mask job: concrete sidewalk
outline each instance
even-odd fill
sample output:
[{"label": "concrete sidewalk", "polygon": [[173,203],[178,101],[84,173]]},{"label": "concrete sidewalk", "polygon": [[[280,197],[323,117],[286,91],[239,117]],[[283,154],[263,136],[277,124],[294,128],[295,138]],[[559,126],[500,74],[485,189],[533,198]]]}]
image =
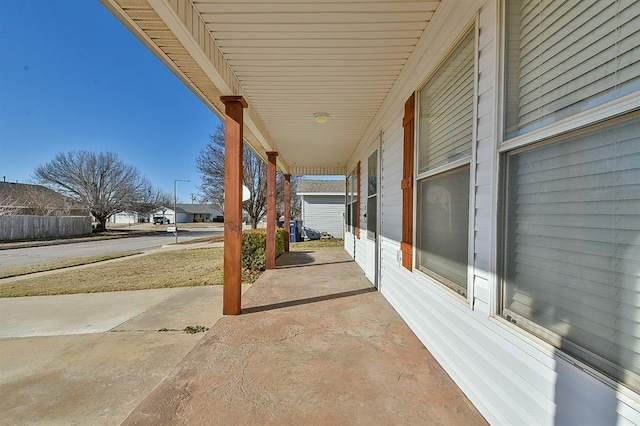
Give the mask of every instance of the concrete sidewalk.
[{"label": "concrete sidewalk", "polygon": [[175,369],[130,415],[124,424],[164,425],[168,424],[245,425],[352,424],[375,425],[418,424],[465,425],[487,423],[413,334],[388,303],[370,284],[345,252],[340,249],[314,252],[292,252],[279,258],[279,269],[266,272],[243,297],[243,315],[221,318]]},{"label": "concrete sidewalk", "polygon": [[[188,325],[211,327],[222,315],[222,286],[213,286],[103,293],[0,299],[0,425],[40,424],[45,425],[119,425],[143,399],[176,365],[202,337],[203,333],[189,334],[182,331]],[[160,329],[176,330],[160,333]]]}]

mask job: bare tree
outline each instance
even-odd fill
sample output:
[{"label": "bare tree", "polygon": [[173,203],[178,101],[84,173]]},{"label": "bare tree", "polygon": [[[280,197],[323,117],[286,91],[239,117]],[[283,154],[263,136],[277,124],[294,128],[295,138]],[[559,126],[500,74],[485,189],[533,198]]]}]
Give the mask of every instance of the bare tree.
[{"label": "bare tree", "polygon": [[40,183],[66,195],[87,206],[94,217],[99,223],[99,230],[104,230],[109,217],[116,212],[132,210],[138,201],[143,199],[145,191],[150,187],[149,183],[134,166],[128,165],[123,162],[113,153],[96,153],[88,151],[72,151],[67,153],[59,153],[48,163],[38,166],[34,171],[34,179]]},{"label": "bare tree", "polygon": [[56,193],[48,188],[38,187],[34,185],[28,185],[23,193],[25,209],[29,211],[29,214],[43,216],[63,216],[70,215],[72,209],[76,203],[71,199]]},{"label": "bare tree", "polygon": [[141,197],[135,204],[131,210],[134,211],[140,215],[148,217],[161,206],[167,207],[172,205],[173,201],[173,197],[171,194],[163,192],[160,188],[153,188],[150,186],[142,191]]},{"label": "bare tree", "polygon": [[[296,196],[297,190],[297,186],[300,176],[291,176],[290,181],[290,211],[291,215],[290,220],[301,215],[301,203],[300,198]],[[277,217],[279,218],[284,215],[284,174],[278,172],[277,177]]]},{"label": "bare tree", "polygon": [[[220,211],[224,211],[224,195],[225,171],[224,167],[225,153],[225,138],[224,127],[221,123],[214,134],[210,136],[210,140],[206,147],[200,153],[197,159],[196,166],[201,175],[202,184],[199,188],[203,194],[202,199],[215,205]],[[243,203],[243,208],[248,214],[252,228],[256,228],[258,223],[266,214],[266,164],[260,157],[245,144],[243,148],[243,183],[249,190],[251,194],[250,199]]]},{"label": "bare tree", "polygon": [[20,210],[20,206],[18,205],[17,200],[9,195],[10,194],[0,193],[0,215],[12,215],[16,214]]}]

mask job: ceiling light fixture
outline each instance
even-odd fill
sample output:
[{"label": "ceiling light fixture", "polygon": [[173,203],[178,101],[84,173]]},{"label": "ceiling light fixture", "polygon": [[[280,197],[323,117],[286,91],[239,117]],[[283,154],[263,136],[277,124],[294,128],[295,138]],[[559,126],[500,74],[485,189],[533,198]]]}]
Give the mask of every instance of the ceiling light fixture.
[{"label": "ceiling light fixture", "polygon": [[317,123],[321,124],[325,123],[328,119],[329,118],[329,114],[325,112],[317,112],[313,114],[313,115]]}]

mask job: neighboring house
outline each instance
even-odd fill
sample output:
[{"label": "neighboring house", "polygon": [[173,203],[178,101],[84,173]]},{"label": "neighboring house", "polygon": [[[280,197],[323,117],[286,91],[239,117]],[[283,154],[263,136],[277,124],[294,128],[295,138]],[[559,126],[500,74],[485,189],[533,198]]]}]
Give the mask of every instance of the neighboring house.
[{"label": "neighboring house", "polygon": [[640,2],[618,0],[604,1],[453,0],[397,2],[291,2],[284,8],[276,0],[264,0],[256,11],[230,1],[102,1],[213,110],[243,124],[243,140],[287,175],[348,175],[345,249],[431,353],[491,424],[640,424]]},{"label": "neighboring house", "polygon": [[89,209],[76,201],[51,189],[40,185],[9,182],[0,182],[0,214],[11,215],[61,216],[90,216]]},{"label": "neighboring house", "polygon": [[316,231],[320,233],[326,232],[335,238],[344,238],[345,189],[345,180],[309,180],[303,179],[298,181],[296,194],[301,197],[301,206],[302,224],[304,228]]},{"label": "neighboring house", "polygon": [[163,206],[162,206],[150,214],[149,219],[150,223],[157,223],[158,219],[166,218],[169,224],[175,224],[175,214],[173,209]]},{"label": "neighboring house", "polygon": [[119,212],[110,216],[108,221],[111,223],[133,223],[146,222],[149,220],[148,216],[139,214],[134,212]]},{"label": "neighboring house", "polygon": [[[177,223],[208,222],[222,222],[224,218],[222,213],[210,204],[176,204],[177,216]],[[174,208],[162,207],[150,214],[150,220],[153,224],[155,218],[166,217],[171,224],[176,223],[176,216],[173,209]]]},{"label": "neighboring house", "polygon": [[199,222],[222,222],[224,218],[222,213],[211,204],[177,204],[176,207],[178,214],[177,219],[178,223]]},{"label": "neighboring house", "polygon": [[89,209],[70,198],[48,188],[38,185],[7,182],[0,182],[0,241],[29,241],[86,235],[92,233],[92,218]]}]

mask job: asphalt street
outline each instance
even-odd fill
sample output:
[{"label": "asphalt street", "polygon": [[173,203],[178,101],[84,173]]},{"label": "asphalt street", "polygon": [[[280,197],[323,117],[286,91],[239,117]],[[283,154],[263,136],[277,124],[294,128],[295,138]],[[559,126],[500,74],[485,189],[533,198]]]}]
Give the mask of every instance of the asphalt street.
[{"label": "asphalt street", "polygon": [[[0,269],[60,260],[132,251],[147,251],[161,246],[175,243],[175,235],[170,233],[156,235],[73,243],[45,246],[0,250]],[[206,237],[223,235],[223,227],[213,227],[209,228],[195,228],[179,231],[179,241],[183,242]]]}]

